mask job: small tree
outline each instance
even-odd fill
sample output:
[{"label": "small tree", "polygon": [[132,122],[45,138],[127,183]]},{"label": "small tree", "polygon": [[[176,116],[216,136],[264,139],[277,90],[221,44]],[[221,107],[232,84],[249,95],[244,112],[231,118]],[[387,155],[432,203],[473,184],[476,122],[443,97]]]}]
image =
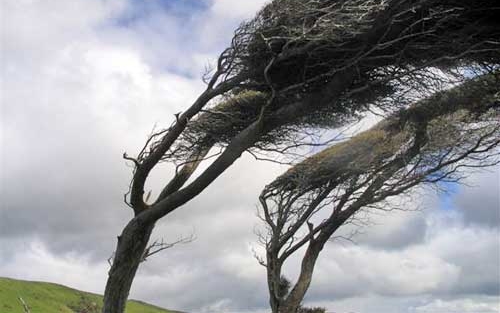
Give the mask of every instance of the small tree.
[{"label": "small tree", "polygon": [[[290,313],[301,312],[299,308],[310,285],[314,268],[321,251],[337,230],[354,219],[361,210],[389,210],[394,209],[385,199],[409,192],[417,186],[447,181],[459,181],[465,168],[493,166],[499,162],[500,128],[500,73],[496,72],[467,82],[448,91],[438,93],[409,107],[387,118],[369,130],[361,133],[350,139],[326,149],[293,167],[266,187],[260,197],[263,210],[262,218],[267,225],[267,233],[261,235],[261,240],[266,245],[266,266],[271,307],[274,313]],[[282,270],[284,263],[305,246],[299,277],[286,296],[282,295],[280,287],[283,275]],[[315,217],[320,214],[327,217],[320,219]]]},{"label": "small tree", "polygon": [[98,313],[102,310],[101,305],[96,302],[96,299],[92,299],[92,298],[84,294],[81,294],[78,303],[76,303],[68,305],[69,308],[75,313]]},{"label": "small tree", "polygon": [[[177,115],[172,125],[151,135],[140,152],[134,156],[124,155],[134,166],[133,178],[125,200],[135,214],[127,224],[119,237],[105,290],[103,313],[122,313],[136,272],[143,257],[156,222],[197,196],[240,157],[243,152],[275,151],[285,153],[289,147],[308,143],[304,130],[320,126],[344,125],[370,106],[391,108],[401,100],[410,86],[414,96],[439,87],[450,80],[437,73],[436,67],[455,74],[453,81],[461,81],[459,71],[465,66],[484,69],[499,63],[499,43],[498,6],[495,0],[480,1],[416,0],[274,0],[267,5],[251,20],[242,24],[236,31],[230,46],[221,53],[213,72],[206,74],[207,87],[185,111]],[[151,171],[162,161],[177,165],[175,175],[165,183],[157,198],[151,201],[144,198],[144,186]],[[213,156],[213,162],[196,177],[192,177],[201,162]],[[209,153],[218,150],[214,156]]]}]

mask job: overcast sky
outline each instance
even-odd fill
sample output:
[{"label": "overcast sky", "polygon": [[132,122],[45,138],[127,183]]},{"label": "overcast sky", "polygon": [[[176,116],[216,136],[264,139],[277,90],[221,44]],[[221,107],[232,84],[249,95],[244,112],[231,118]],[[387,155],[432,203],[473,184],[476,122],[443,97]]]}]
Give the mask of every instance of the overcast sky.
[{"label": "overcast sky", "polygon": [[[152,127],[170,125],[174,114],[186,108],[203,88],[200,78],[205,68],[230,41],[232,31],[242,19],[250,17],[265,2],[260,0],[151,0],[147,1],[99,0],[2,0],[0,6],[1,129],[0,144],[0,276],[57,282],[79,289],[103,293],[108,268],[107,259],[113,251],[117,236],[132,213],[121,200],[130,180],[131,170],[120,157],[125,150],[132,155],[139,150]],[[401,212],[370,216],[374,224],[364,228],[355,243],[330,243],[320,257],[306,304],[326,306],[331,313],[482,313],[499,311],[500,275],[499,210],[500,170],[494,171],[471,174],[466,186],[450,186],[450,193],[437,195],[431,191],[420,191],[409,206],[422,209],[416,213]],[[160,222],[153,237],[172,241],[195,232],[197,239],[192,243],[175,247],[147,261],[139,270],[130,297],[169,308],[193,312],[267,312],[265,272],[252,256],[253,249],[259,251],[254,230],[260,223],[256,217],[257,197],[262,187],[286,168],[272,163],[258,163],[246,154],[201,195]],[[172,172],[166,168],[155,172],[148,187],[155,191]],[[298,268],[292,265],[286,270],[293,278]]]}]

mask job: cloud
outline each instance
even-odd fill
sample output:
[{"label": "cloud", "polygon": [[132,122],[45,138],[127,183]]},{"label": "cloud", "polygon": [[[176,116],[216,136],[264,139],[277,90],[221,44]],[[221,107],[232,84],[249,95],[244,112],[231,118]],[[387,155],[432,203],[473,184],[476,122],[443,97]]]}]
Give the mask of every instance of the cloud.
[{"label": "cloud", "polygon": [[270,2],[269,0],[243,1],[219,0],[214,0],[211,9],[216,16],[220,18],[228,18],[241,20],[253,17],[256,13],[265,3]]},{"label": "cloud", "polygon": [[[30,68],[19,68],[33,79],[29,94],[24,87],[11,80],[4,85],[9,91],[5,97],[5,103],[10,103],[3,117],[4,151],[2,177],[3,185],[1,190],[4,209],[17,214],[8,214],[2,221],[1,232],[6,235],[22,232],[40,232],[47,234],[64,232],[69,241],[78,240],[78,234],[85,232],[93,237],[92,242],[101,242],[110,235],[109,226],[119,221],[124,222],[130,213],[122,209],[124,205],[118,201],[126,190],[131,171],[120,158],[123,151],[133,152],[141,145],[145,135],[151,131],[152,125],[160,120],[171,120],[174,113],[180,111],[198,90],[198,83],[174,74],[154,74],[137,53],[117,47],[108,47],[91,43],[70,44],[46,60],[43,68],[34,71]],[[54,240],[55,244],[70,248],[63,240]],[[89,225],[97,228],[99,232],[88,232]],[[87,243],[84,248],[91,248],[92,243]]]},{"label": "cloud", "polygon": [[[374,292],[381,295],[402,296],[430,293],[448,289],[456,283],[460,272],[460,268],[428,253],[422,253],[411,249],[397,253],[376,251],[360,248],[351,247],[349,248],[337,248],[321,257],[326,260],[320,262],[318,266],[319,273],[316,285],[324,290],[330,285],[329,293],[333,298],[347,297]],[[337,282],[332,284],[331,277]],[[313,296],[313,289],[310,295]]]},{"label": "cloud", "polygon": [[371,212],[366,215],[366,225],[354,226],[346,226],[340,229],[339,233],[342,233],[348,236],[353,232],[360,232],[353,239],[357,244],[379,249],[392,250],[404,249],[411,245],[422,243],[425,239],[425,235],[427,231],[426,213],[422,211],[393,211],[389,212]]},{"label": "cloud", "polygon": [[467,184],[460,187],[454,199],[453,203],[460,212],[464,215],[465,221],[469,224],[483,225],[493,227],[500,227],[500,168],[498,167],[486,172],[481,172],[468,178],[464,183]]},{"label": "cloud", "polygon": [[14,240],[0,240],[0,252],[2,256],[9,256],[9,258],[0,257],[0,264],[1,266],[0,275],[7,275],[10,277],[26,280],[46,281],[59,283],[76,288],[101,293],[103,292],[102,281],[102,277],[107,274],[107,262],[96,263],[80,253],[72,253],[54,254],[48,250],[45,243],[35,237],[26,240],[22,240],[18,239]]},{"label": "cloud", "polygon": [[491,313],[500,311],[500,303],[498,302],[499,298],[495,297],[493,298],[489,298],[477,300],[478,299],[469,299],[471,298],[456,300],[448,300],[448,301],[439,299],[435,300],[428,304],[414,308],[414,312],[423,313],[446,313],[455,312],[468,313],[466,312],[475,313]]},{"label": "cloud", "polygon": [[457,266],[461,269],[459,278],[451,290],[441,290],[446,294],[473,294],[496,295],[500,294],[500,246],[498,239],[500,234],[498,229],[492,228],[468,227],[461,216],[448,212],[430,220],[428,239],[428,245],[419,249],[428,249],[429,252],[451,264]]},{"label": "cloud", "polygon": [[498,312],[499,298],[486,296],[469,296],[465,298],[449,298],[433,299],[432,296],[406,297],[389,298],[376,295],[371,295],[363,297],[356,297],[332,301],[314,302],[310,305],[332,308],[330,312],[343,313],[355,312],[358,313],[436,313],[483,313]]}]

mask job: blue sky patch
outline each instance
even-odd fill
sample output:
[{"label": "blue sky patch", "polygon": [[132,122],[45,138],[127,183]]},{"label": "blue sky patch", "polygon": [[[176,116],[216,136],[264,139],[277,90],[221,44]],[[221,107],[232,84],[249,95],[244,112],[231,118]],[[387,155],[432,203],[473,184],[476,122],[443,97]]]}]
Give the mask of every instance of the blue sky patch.
[{"label": "blue sky patch", "polygon": [[140,20],[146,19],[155,14],[161,13],[175,16],[178,18],[184,18],[188,19],[195,14],[205,10],[209,8],[209,2],[202,0],[129,0],[130,9],[114,21],[118,25],[127,27]]},{"label": "blue sky patch", "polygon": [[444,190],[444,192],[440,192],[439,195],[439,208],[443,210],[455,210],[456,208],[455,204],[454,203],[454,198],[456,194],[460,191],[460,184],[455,182],[443,182],[443,181],[438,183],[439,188]]}]

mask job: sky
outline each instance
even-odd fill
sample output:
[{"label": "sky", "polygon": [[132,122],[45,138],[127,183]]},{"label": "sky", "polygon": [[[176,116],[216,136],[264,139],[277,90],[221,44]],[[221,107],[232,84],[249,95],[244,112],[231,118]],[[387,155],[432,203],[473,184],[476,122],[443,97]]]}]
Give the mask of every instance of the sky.
[{"label": "sky", "polygon": [[[3,0],[0,5],[0,105],[0,276],[54,282],[102,294],[109,266],[107,260],[114,249],[117,235],[133,214],[122,201],[131,176],[131,168],[120,158],[125,151],[132,155],[138,151],[153,128],[171,124],[174,114],[187,108],[204,87],[201,79],[204,69],[230,41],[233,30],[241,21],[252,16],[265,1],[198,0]],[[432,190],[419,190],[407,205],[417,211],[370,214],[371,223],[355,238],[355,243],[331,242],[321,254],[305,304],[326,307],[330,313],[484,313],[500,311],[500,169],[488,171],[470,173],[464,184],[449,186],[450,193],[437,193]],[[256,216],[259,191],[287,167],[267,162],[257,162],[246,154],[201,195],[159,222],[152,237],[170,242],[195,233],[196,241],[170,249],[142,263],[131,291],[131,297],[169,308],[194,313],[226,312],[251,313],[268,312],[265,271],[253,257],[253,251],[261,252],[254,230],[262,225]],[[172,173],[172,168],[162,167],[154,172],[146,188],[156,192]],[[285,269],[292,279],[297,273],[298,259]]]}]

